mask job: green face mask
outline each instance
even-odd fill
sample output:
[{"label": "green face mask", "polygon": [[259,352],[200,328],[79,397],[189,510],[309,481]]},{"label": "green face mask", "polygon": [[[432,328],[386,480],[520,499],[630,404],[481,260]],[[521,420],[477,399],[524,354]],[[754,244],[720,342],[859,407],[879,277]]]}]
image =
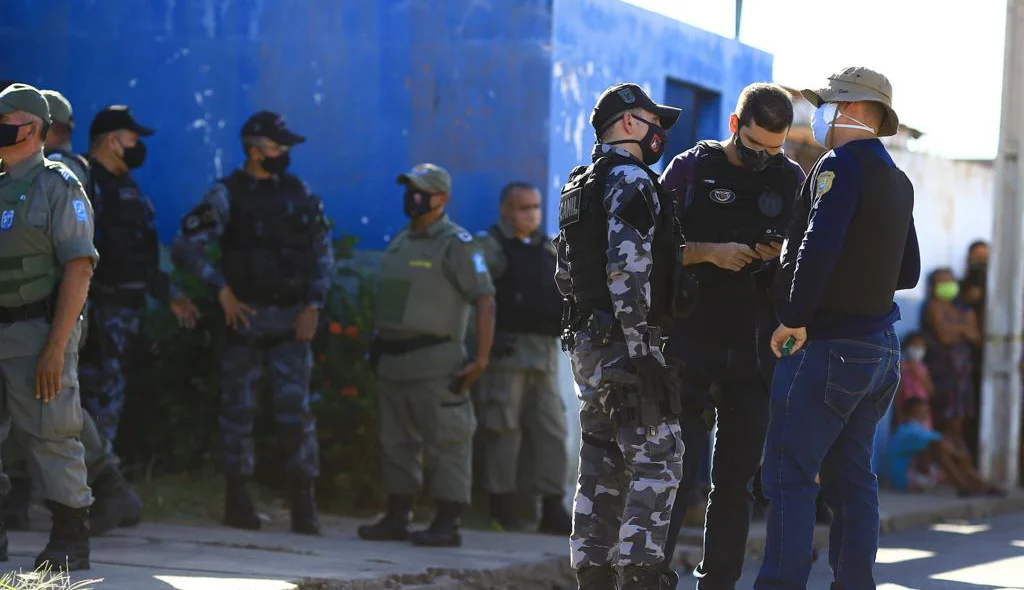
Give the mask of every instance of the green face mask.
[{"label": "green face mask", "polygon": [[952,301],[959,295],[959,284],[954,281],[945,281],[936,285],[935,290],[935,296],[941,300],[946,301]]}]

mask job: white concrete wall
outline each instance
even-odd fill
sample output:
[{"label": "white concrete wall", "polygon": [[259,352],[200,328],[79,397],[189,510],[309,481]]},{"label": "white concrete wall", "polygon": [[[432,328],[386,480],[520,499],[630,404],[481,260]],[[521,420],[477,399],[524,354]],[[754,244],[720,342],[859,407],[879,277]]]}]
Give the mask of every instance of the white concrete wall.
[{"label": "white concrete wall", "polygon": [[979,239],[989,241],[992,235],[994,202],[994,168],[986,163],[947,160],[921,153],[899,151],[893,153],[894,160],[913,182],[915,189],[915,221],[921,248],[922,264],[922,279],[914,291],[901,292],[898,297],[904,319],[899,326],[901,332],[917,327],[919,310],[926,294],[925,276],[936,267],[949,266],[958,274],[963,272],[967,249],[970,243]]}]

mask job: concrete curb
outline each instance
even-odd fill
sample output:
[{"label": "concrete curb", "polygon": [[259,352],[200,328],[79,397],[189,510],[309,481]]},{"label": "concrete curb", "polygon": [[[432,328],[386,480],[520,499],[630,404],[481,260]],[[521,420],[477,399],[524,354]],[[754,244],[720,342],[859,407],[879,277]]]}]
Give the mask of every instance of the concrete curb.
[{"label": "concrete curb", "polygon": [[[301,590],[522,590],[528,589],[567,590],[576,588],[574,576],[567,557],[552,557],[537,562],[490,569],[450,568],[428,568],[421,573],[407,574],[395,574],[364,580],[304,579],[292,582]],[[880,534],[889,534],[909,529],[925,527],[935,523],[988,517],[1009,512],[1024,511],[1024,493],[1002,498],[977,498],[965,499],[922,497],[919,506],[913,501],[900,502],[901,506],[889,513],[883,512],[880,521]],[[683,528],[674,557],[674,565],[685,570],[692,569],[702,557],[702,530],[695,528]],[[765,532],[763,523],[754,523],[746,546],[749,559],[761,559],[765,546]],[[817,526],[815,532],[815,547],[819,550],[827,549],[829,526]],[[909,497],[900,500],[913,500]]]},{"label": "concrete curb", "polygon": [[526,589],[549,590],[568,590],[576,588],[575,578],[567,558],[554,558],[534,563],[493,569],[465,569],[431,568],[420,574],[397,574],[369,580],[345,581],[310,579],[292,582],[298,585],[297,590],[394,590],[403,588],[421,590],[522,590]]},{"label": "concrete curb", "polygon": [[954,503],[931,509],[925,508],[905,511],[899,514],[883,515],[880,524],[880,534],[889,534],[913,528],[918,528],[945,521],[983,518],[1006,513],[1024,511],[1024,494],[1017,493],[1003,498],[994,497],[974,498],[959,500]]},{"label": "concrete curb", "polygon": [[[1024,511],[1024,493],[1018,493],[1005,497],[986,497],[962,499],[949,498],[938,506],[924,501],[920,508],[905,508],[895,513],[882,513],[880,519],[880,534],[884,535],[944,522],[983,518],[1006,513]],[[703,553],[701,529],[685,528],[681,533],[679,542],[673,559],[676,566],[691,570],[700,562]],[[765,532],[763,523],[755,523],[748,538],[747,549],[748,558],[759,559],[763,557],[765,546]],[[820,525],[815,528],[814,545],[817,550],[827,550],[829,539],[829,526]]]}]

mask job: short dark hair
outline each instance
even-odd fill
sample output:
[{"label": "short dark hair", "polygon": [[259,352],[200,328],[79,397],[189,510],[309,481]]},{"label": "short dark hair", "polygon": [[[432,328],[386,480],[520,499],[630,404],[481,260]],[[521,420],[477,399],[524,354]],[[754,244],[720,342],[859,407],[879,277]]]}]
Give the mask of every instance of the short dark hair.
[{"label": "short dark hair", "polygon": [[540,191],[537,187],[531,183],[524,181],[514,181],[507,184],[501,189],[499,199],[499,204],[504,204],[510,196],[513,191],[519,190]]},{"label": "short dark hair", "polygon": [[927,402],[923,399],[919,397],[912,397],[905,399],[902,405],[903,414],[908,415],[914,412],[919,407],[923,405],[927,405]]},{"label": "short dark hair", "polygon": [[976,240],[969,245],[968,249],[968,253],[972,253],[977,249],[983,247],[988,248],[990,247],[988,242],[983,240]]},{"label": "short dark hair", "polygon": [[924,333],[919,331],[912,331],[905,335],[902,341],[902,346],[905,350],[912,342],[917,341],[927,344],[927,339]]},{"label": "short dark hair", "polygon": [[749,126],[752,122],[772,133],[779,133],[787,130],[792,126],[794,115],[792,100],[788,92],[778,84],[764,83],[756,83],[748,86],[741,92],[737,102],[736,111],[740,127]]}]

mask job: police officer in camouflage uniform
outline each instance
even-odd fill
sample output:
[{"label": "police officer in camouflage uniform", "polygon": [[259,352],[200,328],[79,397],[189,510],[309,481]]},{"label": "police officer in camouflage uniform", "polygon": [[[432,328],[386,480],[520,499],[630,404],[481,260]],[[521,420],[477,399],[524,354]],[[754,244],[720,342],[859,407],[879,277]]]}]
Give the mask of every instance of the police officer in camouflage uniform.
[{"label": "police officer in camouflage uniform", "polygon": [[[83,444],[78,439],[83,423],[76,376],[81,314],[98,254],[93,245],[93,212],[78,179],[64,165],[44,159],[43,142],[51,119],[46,101],[36,88],[14,83],[0,93],[0,341],[0,393],[5,401],[0,424],[0,444],[13,426],[25,434],[24,443],[31,473],[39,483],[53,520],[49,544],[37,558],[35,564],[75,570],[89,568],[88,511],[93,499],[86,478]],[[0,560],[6,561],[8,544],[5,530],[0,529]],[[7,492],[7,476],[0,476],[0,491]]]},{"label": "police officer in camouflage uniform", "polygon": [[[359,537],[368,540],[410,540],[418,546],[460,546],[459,517],[470,500],[472,439],[476,423],[468,390],[488,365],[494,333],[494,289],[483,253],[468,232],[450,220],[444,210],[452,190],[449,172],[433,164],[421,164],[396,179],[404,188],[404,210],[412,223],[391,241],[381,266],[373,357],[377,371],[384,486],[388,494],[388,510],[378,522],[358,528]],[[410,533],[408,527],[414,496],[423,484],[425,472],[431,483],[430,494],[438,507],[429,529]],[[464,343],[470,312],[475,304],[477,313],[477,342],[473,357],[468,360]]]},{"label": "police officer in camouflage uniform", "polygon": [[[85,448],[85,458],[88,471],[88,481],[96,499],[90,510],[90,536],[100,536],[118,526],[131,526],[138,523],[141,516],[142,500],[124,478],[119,469],[119,463],[110,443],[101,436],[89,412],[84,412],[81,440]],[[13,428],[11,435],[3,444],[3,462],[7,474],[11,481],[11,490],[3,506],[4,522],[8,530],[29,530],[30,526],[28,509],[31,497],[31,482],[23,450],[23,433]],[[84,187],[88,183],[88,162],[84,157],[73,152],[70,143],[71,132],[74,122],[71,105],[60,92],[42,89],[41,93],[47,101],[53,122],[47,134],[43,152],[49,160],[61,162],[71,170]],[[79,349],[86,340],[87,323],[83,318]]]},{"label": "police officer in camouflage uniform", "polygon": [[[274,112],[260,111],[249,118],[240,131],[246,156],[244,167],[217,181],[199,204],[183,220],[172,251],[175,263],[215,289],[228,326],[227,341],[221,357],[222,393],[220,419],[227,489],[224,522],[231,527],[256,530],[261,524],[244,481],[254,472],[253,421],[256,409],[258,382],[266,365],[274,394],[274,410],[287,451],[292,531],[304,534],[321,534],[313,486],[319,474],[319,454],[315,420],[308,401],[312,364],[311,344],[330,285],[330,274],[334,261],[331,236],[322,203],[297,176],[287,173],[291,148],[306,139],[288,129],[283,118]],[[212,241],[219,243],[222,257],[219,269],[207,258],[206,247]]]},{"label": "police officer in camouflage uniform", "polygon": [[[567,536],[571,531],[571,521],[563,502],[567,466],[565,409],[558,382],[558,337],[560,333],[562,297],[553,281],[556,253],[550,240],[541,229],[541,195],[536,187],[522,182],[513,182],[503,188],[500,197],[501,220],[478,237],[496,287],[497,312],[495,341],[491,364],[481,378],[475,398],[483,458],[478,464],[482,471],[482,487],[491,497],[491,517],[506,531],[520,527],[515,514],[517,471],[530,466],[529,473],[518,473],[520,480],[530,486],[521,492],[541,495],[542,507],[539,532]],[[530,453],[520,462],[521,449]]]},{"label": "police officer in camouflage uniform", "polygon": [[145,162],[146,146],[140,138],[154,134],[153,130],[139,124],[125,105],[113,105],[105,108],[96,115],[90,127],[89,180],[86,190],[96,213],[96,245],[102,258],[90,291],[89,313],[91,338],[84,351],[80,377],[83,389],[83,405],[92,414],[103,437],[112,442],[116,437],[129,376],[137,375],[137,346],[148,294],[168,304],[179,319],[196,313],[190,301],[173,293],[168,276],[159,267],[159,247],[152,201],[143,193],[130,174]]},{"label": "police officer in camouflage uniform", "polygon": [[678,379],[665,363],[662,338],[683,301],[677,298],[677,285],[684,285],[678,272],[680,255],[670,201],[661,195],[657,175],[647,167],[659,161],[668,130],[678,117],[681,110],[656,104],[636,84],[619,84],[604,91],[590,118],[598,139],[591,167],[576,167],[561,193],[556,283],[567,299],[564,343],[568,349],[581,401],[582,441],[570,556],[581,589],[616,589],[614,568],[618,568],[620,589],[675,588],[675,575],[662,566],[671,511],[682,472],[683,446],[678,419]]}]

